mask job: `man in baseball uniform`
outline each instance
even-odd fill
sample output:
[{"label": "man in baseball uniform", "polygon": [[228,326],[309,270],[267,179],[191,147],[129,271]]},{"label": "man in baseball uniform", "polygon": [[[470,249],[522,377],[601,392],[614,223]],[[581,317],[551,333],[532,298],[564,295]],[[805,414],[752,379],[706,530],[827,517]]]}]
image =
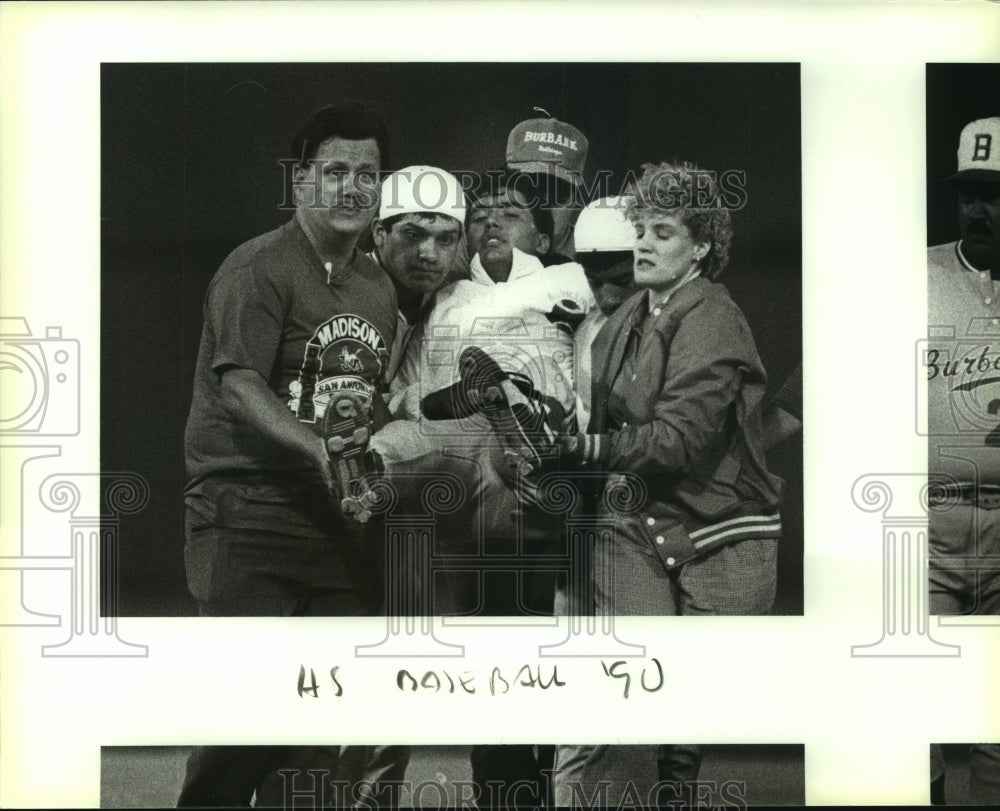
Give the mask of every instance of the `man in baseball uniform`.
[{"label": "man in baseball uniform", "polygon": [[[1000,116],[970,122],[960,133],[957,172],[947,179],[957,191],[959,240],[928,250],[928,339],[925,357],[928,411],[930,499],[929,520],[929,609],[931,614],[1000,614],[1000,479]],[[1000,804],[1000,745],[975,745],[971,752],[970,798],[977,803]],[[943,802],[944,764],[939,747],[932,747],[932,801]]]},{"label": "man in baseball uniform", "polygon": [[[324,107],[309,119],[293,140],[295,215],[288,223],[233,250],[209,284],[185,444],[187,473],[185,562],[189,586],[203,616],[320,616],[376,614],[382,610],[381,581],[364,528],[350,508],[362,506],[346,488],[353,484],[344,473],[364,448],[370,423],[378,421],[389,351],[394,339],[397,306],[392,281],[355,246],[378,206],[377,174],[389,155],[386,129],[374,112],[356,101]],[[298,782],[309,778],[304,769],[320,769],[332,780],[342,776],[338,767],[349,761],[378,766],[382,775],[401,779],[409,750],[392,748],[343,759],[340,747],[220,747],[197,747],[189,759],[179,806],[248,806],[255,793],[257,805],[283,804],[288,786],[279,770],[292,769]]]}]

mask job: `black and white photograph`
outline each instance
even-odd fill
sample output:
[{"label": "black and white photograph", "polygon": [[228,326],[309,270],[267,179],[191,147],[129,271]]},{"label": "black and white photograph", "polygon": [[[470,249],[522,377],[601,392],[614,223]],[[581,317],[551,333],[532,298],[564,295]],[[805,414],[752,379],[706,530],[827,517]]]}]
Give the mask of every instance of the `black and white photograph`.
[{"label": "black and white photograph", "polygon": [[602,3],[346,0],[334,3],[0,3],[0,807],[420,807],[519,808],[996,805],[997,655],[994,548],[995,319],[998,3],[990,1]]},{"label": "black and white photograph", "polygon": [[[133,469],[149,481],[150,504],[120,529],[119,615],[369,615],[373,614],[550,615],[555,611],[631,615],[802,613],[801,308],[801,199],[798,66],[791,64],[386,64],[102,65],[102,469]],[[685,256],[654,240],[640,258],[634,234],[648,210],[674,215],[683,208]],[[327,154],[331,137],[350,142],[361,177],[347,198],[351,228],[324,220],[345,194],[324,188],[350,162],[346,153]],[[297,271],[264,253],[267,279],[257,280],[254,256],[293,240]],[[306,315],[295,310],[332,292],[332,300]],[[317,284],[299,292],[298,272]],[[631,329],[656,337],[625,341]]]},{"label": "black and white photograph", "polygon": [[938,743],[931,745],[931,804],[936,805],[967,806],[983,806],[996,807],[1000,782],[996,777],[1000,771],[1000,744]]},{"label": "black and white photograph", "polygon": [[941,615],[1000,615],[1000,458],[995,450],[1000,441],[1000,391],[996,372],[1000,365],[1000,98],[997,93],[1000,71],[999,65],[928,64],[928,182],[928,339],[926,354],[929,454],[928,471],[941,503],[930,510],[930,613]]},{"label": "black and white photograph", "polygon": [[[956,616],[987,621],[1000,613],[1000,469],[998,463],[1000,392],[997,371],[1000,366],[1000,92],[1000,64],[928,64],[927,69],[927,152],[928,332],[925,353],[929,455],[927,476],[934,495],[929,505],[929,610],[932,615]],[[1000,805],[1000,744],[981,743],[962,746],[931,744],[931,797],[934,804]]]},{"label": "black and white photograph", "polygon": [[[614,759],[604,759],[608,767],[585,783],[578,770],[565,777],[550,770],[560,747],[543,745],[368,747],[325,747],[338,751],[338,770],[330,773],[278,769],[279,777],[262,791],[256,807],[376,807],[451,808],[524,808],[567,807],[602,808],[627,806],[705,808],[763,806],[800,806],[804,804],[804,751],[801,745],[706,745],[699,779],[683,783],[655,778],[657,764],[662,759],[656,748],[592,746],[590,756],[617,749]],[[178,797],[191,747],[106,747],[101,752],[101,808],[172,807]],[[481,780],[480,763],[489,758],[513,764],[530,758],[536,772],[533,778],[507,783]],[[266,747],[241,746],[238,753],[248,763],[264,754]],[[570,764],[584,763],[589,754],[578,751],[561,753]],[[324,747],[310,748],[317,764],[325,758],[315,756]]]},{"label": "black and white photograph", "polygon": [[[504,617],[570,615],[764,615],[801,613],[801,215],[798,65],[788,64],[434,64],[102,65],[102,468],[138,470],[149,481],[150,506],[120,529],[118,553],[120,615],[285,616],[445,615],[499,621]],[[606,773],[650,787],[658,779],[681,788],[698,780],[701,747],[664,744],[623,760],[618,747],[549,747],[548,769],[591,785]],[[182,806],[275,804],[279,767],[228,747],[206,747],[190,756],[179,802]],[[476,802],[485,803],[488,784],[537,783],[539,767],[527,746],[474,747]],[[283,751],[283,768],[338,768],[336,746]],[[379,767],[380,780],[402,780],[406,749],[388,747]],[[151,177],[125,170],[156,154],[145,170],[174,180],[146,199]],[[136,94],[160,100],[154,108],[136,105]]]}]

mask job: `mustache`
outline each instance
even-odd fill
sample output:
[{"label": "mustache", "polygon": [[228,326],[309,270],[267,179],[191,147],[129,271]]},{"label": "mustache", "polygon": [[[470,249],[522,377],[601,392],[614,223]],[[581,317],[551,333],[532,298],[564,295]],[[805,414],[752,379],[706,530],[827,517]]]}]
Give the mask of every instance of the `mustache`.
[{"label": "mustache", "polygon": [[987,220],[979,219],[975,219],[969,221],[966,227],[966,233],[973,234],[979,234],[989,236],[993,234],[993,230],[990,224]]}]

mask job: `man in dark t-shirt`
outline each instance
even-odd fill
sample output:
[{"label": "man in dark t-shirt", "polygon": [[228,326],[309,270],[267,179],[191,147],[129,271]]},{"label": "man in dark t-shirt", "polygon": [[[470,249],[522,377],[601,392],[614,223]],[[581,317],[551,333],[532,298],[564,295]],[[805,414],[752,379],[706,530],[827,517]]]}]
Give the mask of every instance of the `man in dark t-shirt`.
[{"label": "man in dark t-shirt", "polygon": [[[392,281],[355,245],[378,207],[377,174],[388,156],[384,124],[364,105],[350,101],[318,110],[293,140],[295,217],[283,226],[241,245],[227,258],[209,285],[185,442],[187,476],[185,563],[189,587],[203,616],[371,615],[382,611],[381,541],[344,506],[353,504],[344,472],[348,439],[362,452],[369,433],[388,417],[382,393],[398,312]],[[355,785],[402,779],[408,759],[408,747],[214,746],[195,748],[189,759],[178,807],[287,806],[311,784],[317,792],[314,805],[328,805],[331,780]]]},{"label": "man in dark t-shirt", "polygon": [[377,207],[376,177],[384,156],[384,129],[368,110],[329,108],[327,113],[308,123],[293,145],[300,163],[295,170],[296,216],[285,225],[238,247],[225,261],[209,286],[185,444],[188,481],[185,492],[187,542],[185,557],[189,588],[206,615],[370,614],[379,612],[378,583],[365,583],[363,527],[338,509],[341,497],[321,429],[329,404],[348,394],[360,420],[381,421],[383,380],[395,331],[396,303],[393,285],[383,272],[355,246]]}]

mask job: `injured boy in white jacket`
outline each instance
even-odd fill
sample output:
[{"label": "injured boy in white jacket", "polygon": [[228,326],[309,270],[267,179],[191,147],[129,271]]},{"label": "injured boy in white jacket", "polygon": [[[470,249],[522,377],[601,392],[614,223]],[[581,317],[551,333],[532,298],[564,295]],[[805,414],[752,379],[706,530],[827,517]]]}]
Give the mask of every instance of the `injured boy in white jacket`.
[{"label": "injured boy in white jacket", "polygon": [[[515,215],[530,224],[523,208],[513,212],[504,200],[494,200],[470,214],[466,227],[470,250],[474,249],[469,278],[451,283],[437,293],[433,307],[413,334],[390,388],[389,411],[397,418],[372,436],[370,446],[385,462],[385,481],[394,488],[397,508],[408,514],[426,511],[427,490],[435,480],[462,491],[456,496],[461,504],[435,520],[436,550],[445,556],[514,554],[515,550],[533,549],[536,555],[557,539],[562,518],[524,505],[516,458],[499,443],[488,419],[480,412],[457,419],[429,419],[422,417],[421,400],[462,380],[458,362],[468,347],[477,347],[495,361],[500,370],[514,376],[536,399],[559,405],[545,411],[563,419],[558,432],[575,431],[574,349],[573,330],[595,303],[581,265],[573,263],[545,267],[539,258],[524,251],[532,248],[516,236]],[[438,572],[450,584],[420,598],[432,613],[468,612],[476,601],[474,584],[454,585],[466,575],[486,574],[471,572]],[[505,381],[507,401],[527,400],[524,393]],[[541,589],[551,612],[552,586]],[[539,255],[544,254],[548,244],[541,237]],[[518,568],[527,573],[533,565],[529,562]]]},{"label": "injured boy in white jacket", "polygon": [[412,339],[390,389],[390,411],[398,418],[419,419],[419,399],[458,380],[457,358],[466,346],[475,345],[490,354],[505,371],[529,376],[537,390],[558,400],[568,412],[574,408],[573,366],[573,329],[593,305],[593,298],[581,266],[571,263],[545,268],[539,259],[514,249],[509,280],[496,284],[486,272],[478,254],[471,260],[471,279],[454,282],[440,290],[422,331]]}]

